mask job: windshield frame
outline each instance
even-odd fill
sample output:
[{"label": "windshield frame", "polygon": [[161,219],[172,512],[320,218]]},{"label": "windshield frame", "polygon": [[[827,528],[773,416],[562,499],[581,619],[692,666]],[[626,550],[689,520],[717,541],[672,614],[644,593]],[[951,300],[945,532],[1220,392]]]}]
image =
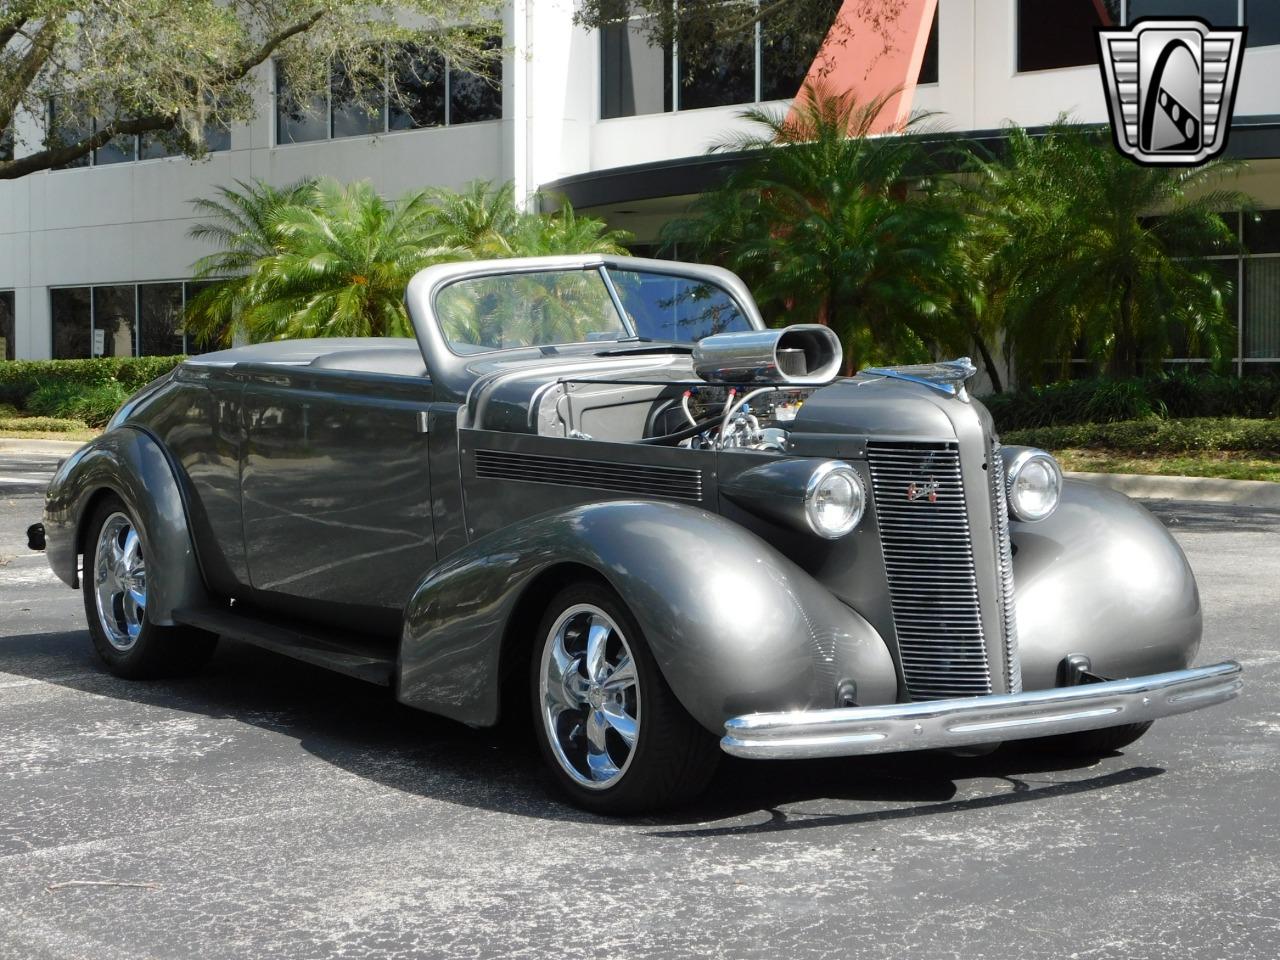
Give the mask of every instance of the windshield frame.
[{"label": "windshield frame", "polygon": [[[439,399],[463,403],[477,376],[475,364],[501,362],[503,358],[534,357],[547,348],[529,347],[511,347],[463,355],[456,352],[448,344],[434,307],[437,293],[457,280],[508,274],[609,269],[644,271],[711,284],[721,288],[734,301],[752,329],[763,330],[767,327],[749,290],[740,278],[724,268],[708,265],[637,257],[591,254],[512,258],[478,261],[455,261],[433,265],[418,272],[410,281],[405,293],[405,303],[414,332]],[[622,340],[578,341],[557,346],[566,347],[565,353],[584,354],[595,348],[636,341],[634,335]],[[633,330],[633,325],[624,318],[623,328]]]}]

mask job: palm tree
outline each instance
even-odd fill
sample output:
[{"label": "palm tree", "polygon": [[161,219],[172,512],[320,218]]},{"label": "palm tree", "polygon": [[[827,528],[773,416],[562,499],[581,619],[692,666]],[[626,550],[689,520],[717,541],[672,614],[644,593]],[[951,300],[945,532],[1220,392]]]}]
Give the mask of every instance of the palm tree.
[{"label": "palm tree", "polygon": [[211,218],[192,227],[188,235],[217,247],[215,252],[201,258],[192,266],[195,280],[213,280],[186,305],[186,328],[201,342],[216,342],[229,346],[254,300],[252,272],[258,261],[277,252],[277,240],[273,232],[274,217],[283,207],[307,204],[312,196],[315,180],[308,178],[279,189],[258,179],[248,182],[235,180],[238,189],[220,187],[217,191],[219,199],[202,198],[191,201],[196,213]]},{"label": "palm tree", "polygon": [[283,206],[272,215],[269,226],[277,248],[257,262],[251,272],[255,301],[246,320],[254,339],[330,336],[409,336],[413,335],[403,300],[409,278],[429,264],[466,257],[466,252],[443,240],[436,218],[437,211],[426,191],[415,191],[390,204],[365,180],[345,186],[329,178],[315,182],[308,203]]},{"label": "palm tree", "polygon": [[459,192],[443,189],[432,190],[429,194],[438,209],[436,216],[442,239],[449,244],[466,250],[477,259],[583,253],[624,254],[630,236],[626,231],[610,230],[602,220],[577,215],[567,200],[562,200],[558,211],[546,215],[518,210],[515,200],[514,185],[509,181],[495,188],[491,181],[476,180]]},{"label": "palm tree", "polygon": [[475,180],[459,191],[440,188],[428,191],[428,196],[436,207],[435,220],[442,240],[448,244],[467,251],[480,260],[517,255],[511,242],[520,228],[522,216],[515,203],[514,184],[509,181],[495,188],[491,181]]},{"label": "palm tree", "polygon": [[579,216],[567,199],[561,198],[559,210],[549,214],[524,214],[513,240],[513,246],[521,256],[567,255],[581,253],[592,253],[606,255],[627,255],[626,244],[633,238],[629,231],[610,229],[604,221],[596,218]]},{"label": "palm tree", "polygon": [[1017,126],[1007,128],[1007,149],[1000,159],[973,158],[968,185],[962,188],[971,226],[972,275],[986,327],[1004,327],[1007,347],[1024,378],[1038,383],[1049,365],[1064,374],[1078,344],[1115,376],[1133,376],[1143,362],[1161,361],[1179,341],[1189,350],[1219,360],[1235,338],[1225,305],[1233,286],[1204,259],[1206,254],[1235,252],[1235,232],[1220,214],[1248,205],[1244,195],[1214,185],[1233,165],[1216,162],[1193,168],[1142,167],[1121,156],[1099,132],[1060,119],[1043,137],[1033,137]]},{"label": "palm tree", "polygon": [[860,105],[851,93],[834,95],[812,86],[797,100],[792,119],[760,108],[742,114],[758,131],[720,143],[713,149],[750,151],[755,155],[720,187],[696,200],[687,216],[670,224],[662,236],[667,243],[733,268],[752,286],[765,314],[786,322],[815,321],[832,326],[844,344],[849,369],[871,361],[923,360],[944,344],[955,346],[957,327],[948,320],[952,294],[946,282],[963,220],[953,208],[937,201],[931,181],[919,177],[927,165],[918,138],[911,135],[921,119],[914,119],[897,136],[871,137],[871,126],[886,105],[887,95]]}]

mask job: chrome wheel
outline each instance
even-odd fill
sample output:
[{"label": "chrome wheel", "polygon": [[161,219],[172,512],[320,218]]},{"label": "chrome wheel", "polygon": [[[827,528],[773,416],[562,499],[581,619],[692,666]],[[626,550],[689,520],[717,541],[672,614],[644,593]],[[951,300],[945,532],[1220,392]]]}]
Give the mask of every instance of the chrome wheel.
[{"label": "chrome wheel", "polygon": [[136,644],[145,619],[146,596],[146,572],[142,546],[132,520],[124,513],[116,512],[109,515],[100,530],[95,551],[94,570],[94,594],[99,622],[111,647],[126,652]]},{"label": "chrome wheel", "polygon": [[604,789],[616,783],[626,772],[634,755],[641,719],[641,699],[635,660],[622,631],[609,615],[593,604],[575,604],[564,611],[554,623],[543,644],[539,677],[540,713],[553,755],[563,770],[576,782],[589,789]]}]

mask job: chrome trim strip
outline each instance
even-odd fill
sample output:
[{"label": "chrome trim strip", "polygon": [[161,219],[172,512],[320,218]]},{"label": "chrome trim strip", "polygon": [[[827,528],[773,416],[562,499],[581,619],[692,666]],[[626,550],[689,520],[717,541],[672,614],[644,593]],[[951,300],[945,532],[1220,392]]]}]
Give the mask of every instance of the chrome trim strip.
[{"label": "chrome trim strip", "polygon": [[1013,564],[1004,460],[998,440],[992,442],[989,464],[994,496],[993,507],[997,540],[999,601],[1005,648],[1005,685],[1007,693],[1016,694],[1022,692],[1022,675],[1018,642]]},{"label": "chrome trim strip", "polygon": [[752,714],[726,720],[721,746],[726,753],[741,757],[767,759],[833,757],[970,746],[1140,723],[1235,699],[1242,686],[1242,667],[1233,660],[1218,664],[1127,679],[1021,693],[905,704]]}]

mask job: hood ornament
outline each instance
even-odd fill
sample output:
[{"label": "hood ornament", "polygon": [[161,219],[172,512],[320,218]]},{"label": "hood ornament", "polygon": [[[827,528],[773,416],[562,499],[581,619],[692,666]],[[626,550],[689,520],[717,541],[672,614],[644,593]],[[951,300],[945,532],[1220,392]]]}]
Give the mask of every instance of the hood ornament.
[{"label": "hood ornament", "polygon": [[964,384],[977,373],[977,369],[968,356],[952,360],[921,364],[863,368],[859,373],[903,380],[924,385],[967,402],[969,398]]}]

